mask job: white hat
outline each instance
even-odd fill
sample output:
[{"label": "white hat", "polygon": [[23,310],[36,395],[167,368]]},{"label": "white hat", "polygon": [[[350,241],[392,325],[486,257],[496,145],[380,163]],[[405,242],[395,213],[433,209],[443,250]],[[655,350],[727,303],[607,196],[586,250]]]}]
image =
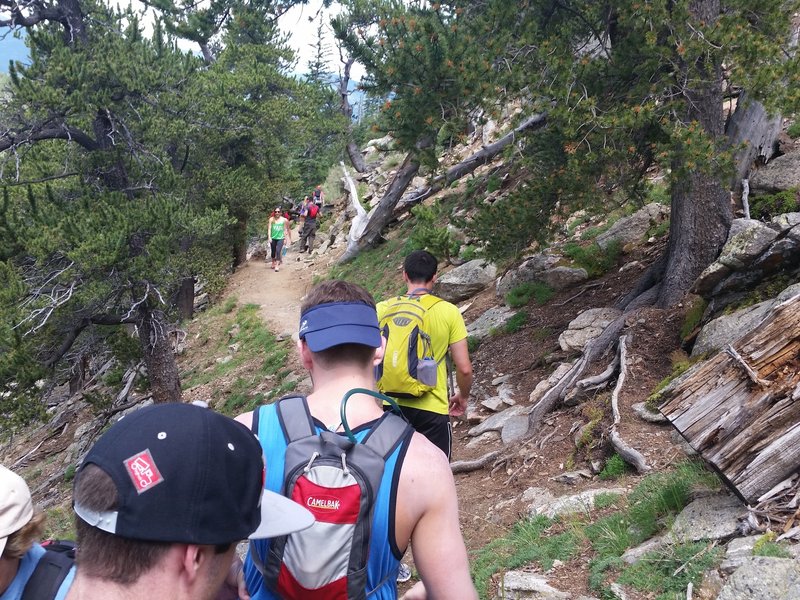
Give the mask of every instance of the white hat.
[{"label": "white hat", "polygon": [[8,537],[20,529],[30,521],[33,515],[33,507],[29,488],[23,479],[8,469],[0,465],[0,557],[5,548]]}]

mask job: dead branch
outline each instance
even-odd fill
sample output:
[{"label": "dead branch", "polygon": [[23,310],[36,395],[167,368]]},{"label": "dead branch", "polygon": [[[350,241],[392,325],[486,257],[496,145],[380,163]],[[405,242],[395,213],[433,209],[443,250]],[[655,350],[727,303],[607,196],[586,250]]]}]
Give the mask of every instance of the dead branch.
[{"label": "dead branch", "polygon": [[725,347],[725,352],[734,359],[735,363],[746,373],[748,377],[753,383],[762,388],[769,386],[769,382],[759,377],[757,372],[750,366],[734,348],[730,343]]},{"label": "dead branch", "polygon": [[499,457],[502,452],[500,449],[486,454],[479,458],[472,460],[458,461],[451,463],[451,470],[453,474],[465,473],[481,469]]},{"label": "dead branch", "polygon": [[615,388],[612,393],[611,400],[613,420],[609,435],[612,445],[617,453],[627,462],[636,468],[637,472],[641,474],[651,470],[642,454],[627,444],[622,438],[618,432],[617,427],[621,420],[621,414],[619,410],[619,394],[623,386],[627,371],[627,347],[626,342],[627,336],[623,335],[619,341],[619,351],[620,373]]},{"label": "dead branch", "polygon": [[567,299],[562,302],[554,304],[553,306],[560,307],[565,305],[577,298],[589,289],[603,285],[603,282],[597,282],[595,283],[589,284],[582,287],[581,290],[574,295]]},{"label": "dead branch", "polygon": [[575,384],[577,388],[580,388],[585,390],[606,383],[615,373],[619,365],[619,354],[615,354],[612,362],[608,365],[604,371],[597,375],[580,380]]}]

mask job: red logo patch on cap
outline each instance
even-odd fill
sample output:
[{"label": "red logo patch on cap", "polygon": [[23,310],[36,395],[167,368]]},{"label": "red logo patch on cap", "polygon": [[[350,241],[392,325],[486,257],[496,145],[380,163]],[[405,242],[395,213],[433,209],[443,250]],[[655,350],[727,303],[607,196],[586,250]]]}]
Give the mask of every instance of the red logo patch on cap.
[{"label": "red logo patch on cap", "polygon": [[138,493],[140,494],[145,491],[164,481],[164,479],[157,467],[149,450],[149,448],[125,460],[124,463],[128,473]]}]

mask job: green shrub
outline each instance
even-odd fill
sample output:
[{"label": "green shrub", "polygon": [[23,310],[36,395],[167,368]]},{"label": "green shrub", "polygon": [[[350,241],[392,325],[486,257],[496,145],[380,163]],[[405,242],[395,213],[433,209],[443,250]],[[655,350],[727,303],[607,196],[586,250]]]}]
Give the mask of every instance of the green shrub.
[{"label": "green shrub", "polygon": [[528,315],[523,312],[517,312],[505,323],[504,327],[504,331],[509,334],[518,332],[527,320]]},{"label": "green shrub", "polygon": [[492,193],[500,189],[502,182],[500,178],[496,175],[493,175],[487,179],[486,188],[487,193]]},{"label": "green shrub", "polygon": [[607,461],[603,468],[598,475],[600,479],[607,480],[617,479],[629,471],[631,469],[618,453],[614,453]]},{"label": "green shrub", "polygon": [[753,555],[756,556],[780,558],[792,558],[792,554],[784,545],[775,542],[777,535],[774,531],[769,531],[759,538],[755,543],[753,549]]},{"label": "green shrub", "polygon": [[620,243],[616,241],[611,243],[604,249],[595,243],[587,246],[573,242],[569,242],[563,246],[562,251],[576,266],[584,268],[592,279],[600,276],[607,272],[616,265],[622,250]]},{"label": "green shrub", "polygon": [[478,250],[475,246],[467,245],[461,251],[459,255],[460,258],[467,262],[475,259],[478,255]]},{"label": "green shrub", "polygon": [[777,215],[798,210],[798,189],[794,188],[770,195],[750,197],[750,211],[752,218],[768,220]]},{"label": "green shrub", "polygon": [[538,305],[542,305],[549,301],[554,294],[554,290],[542,282],[525,282],[511,289],[506,295],[505,299],[508,306],[512,308],[518,308],[527,305],[531,299],[535,299]]},{"label": "green shrub", "polygon": [[69,465],[65,471],[64,476],[64,480],[67,482],[71,482],[74,478],[76,469],[75,465]]},{"label": "green shrub", "polygon": [[787,133],[792,139],[796,139],[800,138],[800,121],[796,121],[790,125],[787,129]]},{"label": "green shrub", "polygon": [[459,244],[453,237],[447,225],[441,226],[437,224],[443,217],[437,203],[434,207],[419,205],[413,208],[412,212],[415,217],[415,224],[410,236],[410,240],[413,248],[426,249],[436,256],[439,260],[447,260],[458,252]]},{"label": "green shrub", "polygon": [[479,345],[480,347],[481,341],[479,337],[473,336],[467,336],[467,342],[468,352],[471,354],[478,350]]}]

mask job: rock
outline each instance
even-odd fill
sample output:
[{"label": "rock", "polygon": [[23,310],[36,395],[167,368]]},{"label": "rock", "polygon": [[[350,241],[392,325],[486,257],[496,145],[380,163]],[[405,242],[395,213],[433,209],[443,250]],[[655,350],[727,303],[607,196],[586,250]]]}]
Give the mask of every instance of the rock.
[{"label": "rock", "polygon": [[699,334],[692,350],[693,357],[715,350],[720,349],[742,337],[757,327],[775,304],[775,300],[768,300],[714,319],[704,326]]},{"label": "rock", "polygon": [[491,383],[492,386],[498,386],[502,384],[511,381],[514,375],[508,374],[505,375],[499,376],[493,379]]},{"label": "rock", "polygon": [[238,341],[237,343],[229,344],[228,349],[231,353],[235,353],[239,351],[241,345]]},{"label": "rock", "polygon": [[800,242],[790,237],[786,237],[775,242],[754,261],[753,268],[763,275],[768,275],[779,271],[785,269],[787,265],[796,265],[800,256]]},{"label": "rock", "polygon": [[611,308],[594,308],[582,312],[568,325],[568,329],[561,334],[558,339],[561,349],[565,351],[581,351],[589,341],[599,336],[607,326],[623,313],[617,309]]},{"label": "rock", "polygon": [[614,596],[618,600],[628,600],[628,597],[624,590],[624,588],[619,584],[615,582],[609,585],[609,590]]},{"label": "rock", "polygon": [[777,215],[771,219],[771,223],[779,227],[781,231],[786,231],[800,224],[800,212],[791,212]]},{"label": "rock", "polygon": [[557,384],[572,368],[574,363],[568,362],[561,362],[556,368],[553,373],[548,376],[547,382],[552,386]]},{"label": "rock", "polygon": [[569,485],[575,485],[584,479],[591,479],[593,474],[589,471],[584,469],[575,471],[565,472],[551,478],[554,481]]},{"label": "rock", "polygon": [[718,568],[725,574],[731,574],[746,562],[748,558],[752,556],[755,544],[761,536],[755,535],[740,538],[736,538],[730,541],[727,546],[725,558]]},{"label": "rock", "polygon": [[708,297],[716,287],[732,273],[731,269],[721,263],[715,261],[705,269],[694,283],[692,287],[692,291],[697,294],[704,297]]},{"label": "rock", "polygon": [[577,512],[588,512],[594,508],[595,498],[601,494],[615,494],[624,495],[629,491],[625,488],[608,488],[606,489],[599,489],[587,490],[571,496],[563,496],[545,504],[539,505],[531,504],[528,509],[531,516],[542,514],[549,518],[553,518],[558,515]]},{"label": "rock", "polygon": [[497,431],[488,431],[470,440],[466,445],[466,447],[471,449],[473,448],[482,446],[488,443],[496,441],[500,439],[500,433]]},{"label": "rock", "polygon": [[656,536],[633,548],[630,548],[624,552],[621,558],[626,564],[634,564],[643,558],[648,553],[656,551],[665,546],[666,542],[662,536]]},{"label": "rock", "polygon": [[800,153],[794,152],[774,158],[750,176],[750,193],[754,196],[772,194],[800,187]]},{"label": "rock", "polygon": [[541,380],[536,386],[529,396],[529,401],[532,405],[539,401],[552,386],[548,380]]},{"label": "rock", "polygon": [[649,203],[630,216],[619,220],[596,238],[596,243],[605,250],[612,242],[619,242],[622,246],[643,241],[650,228],[661,223],[669,218],[669,207],[656,203]]},{"label": "rock", "polygon": [[497,412],[502,409],[506,408],[503,399],[499,396],[495,396],[487,398],[480,403],[484,408],[493,412]]},{"label": "rock", "polygon": [[742,270],[752,263],[777,237],[778,233],[768,226],[757,220],[749,219],[735,219],[736,228],[732,225],[731,232],[725,244],[717,261],[733,270]]},{"label": "rock", "polygon": [[515,311],[506,307],[494,307],[485,312],[473,322],[467,325],[467,331],[468,335],[479,339],[483,339],[489,335],[493,329],[498,329],[504,325],[513,315]]},{"label": "rock", "polygon": [[731,575],[716,600],[795,600],[800,597],[800,563],[793,559],[758,557],[750,557]]},{"label": "rock", "polygon": [[433,293],[438,296],[450,302],[456,303],[471,297],[481,291],[493,282],[496,276],[496,266],[481,259],[474,259],[442,275],[434,285]]},{"label": "rock", "polygon": [[635,414],[644,421],[654,423],[666,423],[669,421],[660,413],[651,411],[647,406],[645,402],[633,404],[631,407]]},{"label": "rock", "polygon": [[505,404],[509,406],[512,406],[516,404],[514,397],[514,386],[510,383],[503,383],[498,387],[497,391],[498,395]]},{"label": "rock", "polygon": [[715,494],[715,495],[697,499],[686,506],[676,518],[669,535],[673,539],[678,542],[705,540],[717,540],[731,537],[736,534],[739,517],[746,512],[746,508],[739,499],[727,494]]},{"label": "rock", "polygon": [[545,505],[555,500],[555,496],[550,491],[545,488],[537,487],[529,487],[523,493],[521,499],[524,503],[534,505]]},{"label": "rock", "polygon": [[530,572],[518,571],[508,571],[503,574],[500,586],[500,595],[495,598],[499,600],[549,600],[570,599],[573,595],[558,590],[549,585],[544,577]]},{"label": "rock", "polygon": [[473,436],[477,436],[492,430],[501,431],[507,421],[513,417],[525,415],[530,411],[530,407],[526,407],[518,405],[491,416],[478,425],[472,428],[468,431],[468,435]]},{"label": "rock", "polygon": [[504,444],[509,444],[521,439],[526,435],[529,429],[529,420],[527,415],[519,415],[512,417],[505,422],[501,431],[501,439]]},{"label": "rock", "polygon": [[543,271],[538,275],[540,280],[554,290],[559,291],[571,287],[588,279],[588,273],[584,268],[580,268],[561,266]]},{"label": "rock", "polygon": [[225,364],[234,358],[230,355],[225,355],[227,356],[220,357],[215,360],[216,363],[221,364]]},{"label": "rock", "polygon": [[496,287],[496,291],[497,295],[503,297],[512,289],[524,283],[541,281],[540,274],[549,269],[554,269],[562,258],[559,256],[547,254],[537,254],[524,261],[515,268],[505,273],[498,281]]}]

